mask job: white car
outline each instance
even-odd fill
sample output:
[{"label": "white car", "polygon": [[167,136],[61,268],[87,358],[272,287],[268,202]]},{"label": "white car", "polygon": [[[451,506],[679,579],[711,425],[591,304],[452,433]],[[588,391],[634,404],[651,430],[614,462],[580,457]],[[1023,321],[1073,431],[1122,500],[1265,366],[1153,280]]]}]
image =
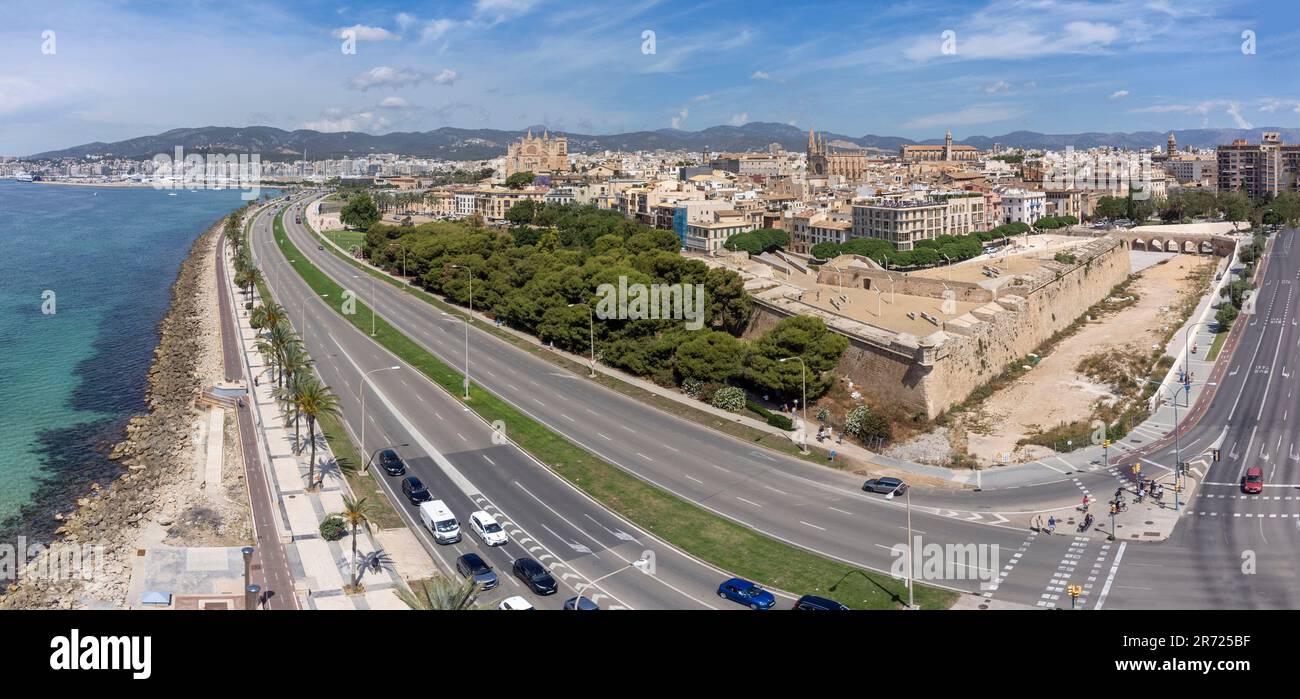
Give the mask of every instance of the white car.
[{"label": "white car", "polygon": [[488,546],[496,546],[508,543],[507,534],[491,515],[484,511],[476,511],[470,515],[470,527]]},{"label": "white car", "polygon": [[499,603],[497,607],[498,610],[535,610],[534,606],[521,596],[512,596]]}]

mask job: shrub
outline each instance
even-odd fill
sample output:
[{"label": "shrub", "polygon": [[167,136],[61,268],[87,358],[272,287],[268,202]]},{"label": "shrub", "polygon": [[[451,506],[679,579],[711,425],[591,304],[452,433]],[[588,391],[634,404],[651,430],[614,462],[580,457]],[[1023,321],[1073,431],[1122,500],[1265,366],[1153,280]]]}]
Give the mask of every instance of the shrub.
[{"label": "shrub", "polygon": [[347,535],[347,527],[342,517],[335,515],[330,515],[321,522],[319,532],[322,538],[327,541],[337,541],[343,538]]},{"label": "shrub", "polygon": [[755,401],[746,400],[745,407],[749,410],[766,419],[770,417],[774,414]]},{"label": "shrub", "polygon": [[1063,264],[1072,265],[1076,263],[1077,259],[1073,254],[1066,252],[1057,252],[1054,257],[1055,261]]},{"label": "shrub", "polygon": [[829,410],[823,407],[818,409],[816,417],[817,420],[822,423],[826,423],[829,419]]},{"label": "shrub", "polygon": [[697,379],[689,378],[682,381],[681,386],[682,392],[693,399],[698,399],[703,391],[704,386],[703,382]]},{"label": "shrub", "polygon": [[770,414],[766,419],[767,424],[788,431],[793,430],[793,423],[788,416],[779,414]]},{"label": "shrub", "polygon": [[743,390],[737,387],[727,386],[721,388],[714,392],[710,403],[715,407],[726,410],[730,412],[738,412],[745,407],[745,394]]}]

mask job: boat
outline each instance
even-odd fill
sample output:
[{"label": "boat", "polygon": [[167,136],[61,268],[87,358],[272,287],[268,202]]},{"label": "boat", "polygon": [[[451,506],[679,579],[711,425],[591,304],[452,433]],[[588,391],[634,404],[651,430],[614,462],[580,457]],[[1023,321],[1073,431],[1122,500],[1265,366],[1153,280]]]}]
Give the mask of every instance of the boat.
[{"label": "boat", "polygon": [[168,196],[171,196],[174,197],[179,195],[175,192],[172,192],[168,193]]},{"label": "boat", "polygon": [[25,172],[20,172],[15,175],[15,180],[21,182],[33,182],[34,180],[33,175]]}]

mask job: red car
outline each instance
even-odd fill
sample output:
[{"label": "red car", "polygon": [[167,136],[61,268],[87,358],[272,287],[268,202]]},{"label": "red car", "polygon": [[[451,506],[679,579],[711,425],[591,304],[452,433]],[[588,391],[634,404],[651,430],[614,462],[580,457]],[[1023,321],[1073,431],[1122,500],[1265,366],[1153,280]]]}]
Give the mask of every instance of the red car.
[{"label": "red car", "polygon": [[1264,485],[1262,471],[1260,467],[1250,467],[1246,472],[1243,483],[1243,492],[1250,494],[1258,494],[1262,493]]}]

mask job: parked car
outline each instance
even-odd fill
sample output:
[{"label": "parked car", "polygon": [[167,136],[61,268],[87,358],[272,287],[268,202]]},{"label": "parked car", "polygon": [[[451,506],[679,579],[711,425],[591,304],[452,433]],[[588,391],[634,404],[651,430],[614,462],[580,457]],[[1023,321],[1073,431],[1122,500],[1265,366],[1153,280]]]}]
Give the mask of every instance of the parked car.
[{"label": "parked car", "polygon": [[554,594],[558,589],[556,581],[547,569],[535,560],[529,557],[522,557],[514,561],[512,571],[515,576],[537,594],[542,595]]},{"label": "parked car", "polygon": [[472,578],[479,585],[482,590],[489,590],[495,588],[499,583],[499,578],[489,565],[476,553],[467,553],[456,559],[456,567],[458,572],[467,579]]},{"label": "parked car", "polygon": [[882,477],[866,480],[862,487],[862,491],[887,494],[893,492],[901,495],[906,491],[907,486],[904,482],[897,478],[891,477]]},{"label": "parked car", "polygon": [[1264,481],[1261,468],[1256,466],[1248,468],[1243,479],[1243,492],[1250,494],[1259,494],[1263,492],[1264,485]]},{"label": "parked car", "polygon": [[519,596],[512,596],[499,603],[497,607],[498,610],[535,610],[535,607],[523,597]]},{"label": "parked car", "polygon": [[505,532],[492,516],[488,513],[480,510],[470,514],[470,527],[488,546],[496,546],[508,543],[508,538]]},{"label": "parked car", "polygon": [[845,605],[827,598],[811,595],[804,595],[797,600],[792,608],[795,610],[823,610],[846,611],[849,610]]},{"label": "parked car", "polygon": [[755,610],[764,610],[771,609],[775,603],[775,596],[756,583],[740,578],[732,578],[722,583],[718,589],[718,596],[749,607]]},{"label": "parked car", "polygon": [[380,454],[379,459],[381,465],[390,476],[400,476],[405,474],[406,470],[404,462],[394,449],[385,449]]},{"label": "parked car", "polygon": [[402,482],[401,488],[403,493],[411,503],[412,505],[417,506],[423,502],[430,501],[433,499],[427,488],[417,476],[406,476]]},{"label": "parked car", "polygon": [[595,602],[584,596],[571,598],[567,599],[562,607],[566,610],[570,610],[589,611],[600,610],[600,608]]}]

